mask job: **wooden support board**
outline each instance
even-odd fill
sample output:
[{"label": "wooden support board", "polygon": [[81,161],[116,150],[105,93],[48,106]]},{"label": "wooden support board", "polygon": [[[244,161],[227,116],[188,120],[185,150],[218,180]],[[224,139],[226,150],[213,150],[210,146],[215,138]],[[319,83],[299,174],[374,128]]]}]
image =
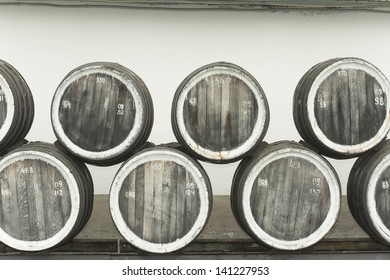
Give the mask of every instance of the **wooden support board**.
[{"label": "wooden support board", "polygon": [[367,1],[359,0],[355,1],[351,0],[328,0],[324,1],[308,0],[295,0],[291,1],[285,0],[276,0],[272,1],[258,0],[0,0],[0,4],[19,4],[59,6],[93,6],[116,7],[158,9],[218,9],[249,10],[258,9],[256,10],[299,9],[330,9],[351,10],[384,11],[390,11],[390,1],[386,0],[375,0]]}]

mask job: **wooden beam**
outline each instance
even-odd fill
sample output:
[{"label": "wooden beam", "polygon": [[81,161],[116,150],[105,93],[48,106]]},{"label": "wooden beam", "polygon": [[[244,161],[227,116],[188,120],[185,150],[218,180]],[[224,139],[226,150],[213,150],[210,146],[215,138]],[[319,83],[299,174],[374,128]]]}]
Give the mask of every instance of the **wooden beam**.
[{"label": "wooden beam", "polygon": [[309,9],[322,10],[352,10],[375,11],[390,11],[390,0],[373,0],[369,1],[349,0],[329,0],[325,1],[305,0],[276,0],[272,1],[258,0],[28,0],[0,0],[0,5],[40,5],[69,7],[73,6],[78,7],[121,7],[132,8],[155,9],[213,9],[236,10],[305,10]]}]

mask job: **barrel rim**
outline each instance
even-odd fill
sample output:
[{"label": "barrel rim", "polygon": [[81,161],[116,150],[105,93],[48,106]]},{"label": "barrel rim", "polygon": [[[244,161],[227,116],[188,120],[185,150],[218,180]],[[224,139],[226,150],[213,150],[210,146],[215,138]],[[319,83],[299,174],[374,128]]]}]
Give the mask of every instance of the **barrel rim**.
[{"label": "barrel rim", "polygon": [[60,231],[51,237],[44,240],[36,241],[26,241],[15,238],[6,233],[1,227],[0,230],[0,240],[11,247],[19,250],[28,251],[39,251],[53,247],[57,245],[67,238],[70,233],[71,233],[79,215],[78,211],[81,201],[81,199],[76,180],[71,171],[65,164],[52,155],[41,151],[31,150],[14,151],[0,159],[0,172],[6,167],[15,162],[26,159],[33,159],[45,161],[55,167],[60,171],[67,183],[69,190],[71,201],[71,212],[67,221]]},{"label": "barrel rim", "polygon": [[285,250],[296,250],[311,246],[321,240],[329,231],[333,226],[337,219],[339,214],[341,203],[341,191],[340,182],[333,168],[329,168],[330,164],[319,155],[306,149],[302,149],[295,147],[287,147],[277,150],[275,150],[264,156],[263,156],[251,166],[242,186],[242,204],[248,206],[250,205],[250,197],[254,181],[258,175],[260,170],[273,160],[286,157],[286,156],[291,155],[297,156],[302,158],[302,155],[307,156],[303,159],[308,160],[316,165],[327,179],[329,183],[328,182],[330,197],[330,207],[327,216],[320,226],[311,234],[304,238],[288,241],[278,239],[265,232],[257,223],[254,219],[250,207],[243,207],[243,214],[250,229],[259,239],[268,245],[275,248]]},{"label": "barrel rim", "polygon": [[[257,143],[263,139],[268,128],[269,122],[269,106],[264,92],[257,80],[247,71],[235,64],[224,62],[215,62],[201,67],[189,74],[176,91],[173,109],[175,120],[175,125],[178,131],[174,133],[181,136],[176,138],[184,141],[185,146],[195,154],[207,160],[216,161],[229,161],[241,158],[247,153],[255,147]],[[187,98],[189,90],[201,79],[217,73],[222,74],[229,74],[239,79],[244,81],[246,85],[250,88],[257,102],[258,110],[258,117],[251,134],[245,142],[237,147],[228,151],[215,151],[202,147],[192,139],[186,129],[183,117],[184,102]]]},{"label": "barrel rim", "polygon": [[352,145],[347,145],[335,143],[327,137],[319,127],[318,123],[315,116],[315,98],[320,84],[331,74],[340,69],[359,69],[373,76],[381,86],[384,94],[390,94],[390,83],[384,74],[374,65],[362,59],[358,58],[349,57],[347,58],[342,58],[332,63],[328,66],[321,70],[319,74],[315,78],[309,89],[307,97],[307,104],[306,111],[308,118],[316,137],[321,143],[334,152],[353,155],[354,154],[359,154],[374,147],[385,138],[390,129],[390,121],[388,117],[390,113],[390,102],[389,98],[386,103],[386,109],[387,113],[382,125],[375,136],[368,140],[358,144]]},{"label": "barrel rim", "polygon": [[[212,194],[208,178],[204,178],[205,174],[194,164],[193,159],[186,157],[184,153],[171,148],[161,147],[152,147],[144,150],[127,160],[120,168],[114,178],[111,185],[109,196],[110,212],[113,220],[118,230],[127,241],[136,247],[144,251],[155,253],[167,253],[175,251],[184,247],[194,240],[200,233],[203,229],[208,219],[210,213]],[[193,177],[199,189],[199,195],[200,207],[199,214],[194,224],[189,232],[179,239],[169,243],[155,243],[147,241],[136,235],[126,224],[119,210],[119,193],[126,177],[139,165],[151,160],[161,160],[168,159],[183,166],[194,175]],[[156,155],[161,158],[156,159]]]},{"label": "barrel rim", "polygon": [[390,228],[384,224],[382,219],[379,215],[376,206],[375,193],[376,189],[376,185],[378,181],[380,176],[386,168],[390,168],[390,154],[385,154],[379,162],[376,163],[376,166],[371,174],[370,179],[368,180],[366,193],[364,197],[367,203],[367,212],[371,221],[372,226],[373,226],[378,234],[390,244]]},{"label": "barrel rim", "polygon": [[[60,84],[56,90],[52,100],[51,113],[52,126],[59,141],[69,150],[78,157],[85,159],[102,160],[115,158],[123,153],[136,143],[138,138],[142,134],[144,114],[145,114],[144,108],[143,94],[137,86],[138,79],[132,77],[125,72],[121,72],[114,68],[110,68],[104,64],[94,64],[90,63],[85,67],[81,66],[67,76]],[[73,143],[65,133],[63,129],[60,121],[58,112],[60,107],[61,100],[64,92],[69,85],[84,75],[89,74],[94,74],[96,73],[107,74],[121,81],[127,88],[133,97],[136,109],[135,112],[134,124],[127,137],[118,145],[112,148],[103,151],[95,152],[84,149]]]}]

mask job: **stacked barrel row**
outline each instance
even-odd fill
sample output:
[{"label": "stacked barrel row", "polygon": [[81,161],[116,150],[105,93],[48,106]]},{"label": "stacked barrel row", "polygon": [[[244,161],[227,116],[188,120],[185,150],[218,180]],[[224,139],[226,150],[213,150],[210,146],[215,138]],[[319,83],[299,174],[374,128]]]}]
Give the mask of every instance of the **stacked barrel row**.
[{"label": "stacked barrel row", "polygon": [[207,175],[203,168],[197,161],[181,151],[181,147],[175,144],[155,146],[147,141],[151,131],[153,122],[153,103],[149,92],[143,81],[132,71],[120,65],[106,62],[97,62],[80,66],[69,73],[59,86],[53,99],[51,112],[53,128],[60,145],[71,155],[90,164],[106,166],[123,162],[112,182],[110,193],[110,212],[115,225],[124,238],[134,246],[142,250],[155,253],[164,253],[178,250],[187,245],[197,237],[205,225],[211,211],[212,201],[211,185]]},{"label": "stacked barrel row", "polygon": [[[177,250],[189,244],[202,230],[211,211],[212,197],[211,185],[206,173],[201,165],[182,151],[180,146],[174,144],[155,147],[147,142],[153,123],[153,106],[150,94],[142,80],[130,70],[118,64],[103,62],[84,64],[71,71],[59,85],[52,100],[51,117],[54,132],[58,140],[55,145],[41,142],[14,141],[9,151],[4,150],[5,155],[0,162],[0,186],[1,190],[0,203],[0,241],[18,250],[37,251],[48,249],[65,243],[73,238],[85,225],[91,213],[93,204],[93,186],[91,177],[85,163],[104,166],[112,165],[126,160],[113,181],[110,196],[111,214],[120,233],[135,246],[146,251],[161,253]],[[24,128],[16,128],[12,130],[18,132]]]},{"label": "stacked barrel row", "polygon": [[[358,58],[335,58],[317,64],[307,71],[296,86],[293,101],[293,114],[296,127],[305,142],[299,143],[284,141],[269,144],[262,142],[268,126],[269,112],[266,97],[259,84],[251,75],[238,66],[226,63],[209,64],[196,70],[185,79],[176,92],[172,107],[172,127],[177,139],[191,155],[201,160],[217,163],[226,163],[243,159],[235,172],[231,189],[231,205],[233,213],[241,227],[256,240],[276,249],[295,250],[311,246],[323,238],[335,223],[339,213],[341,201],[341,187],[336,171],[323,156],[339,159],[370,155],[381,146],[390,128],[390,107],[387,96],[390,89],[388,80],[373,64]],[[351,211],[362,227],[372,238],[389,246],[388,224],[389,220],[387,191],[389,184],[385,174],[372,184],[381,185],[370,205],[380,205],[370,209],[377,214],[364,219],[364,211],[358,208],[366,197],[366,188],[356,186],[355,172],[351,172],[348,187],[348,200]],[[357,173],[360,177],[368,167],[359,163]],[[379,221],[380,226],[371,226]],[[380,228],[382,232],[372,233]],[[387,233],[387,242],[383,235]],[[381,172],[386,172],[387,165]]]},{"label": "stacked barrel row", "polygon": [[[322,155],[338,158],[355,157],[379,148],[389,129],[387,96],[388,82],[381,72],[368,62],[354,58],[331,59],[316,65],[305,74],[297,85],[294,97],[294,122],[305,143],[284,141],[268,144],[263,141],[268,128],[270,115],[267,99],[261,86],[251,74],[237,65],[221,62],[206,65],[189,74],[178,87],[172,102],[171,124],[178,143],[155,146],[147,142],[153,123],[153,103],[146,85],[134,72],[116,63],[98,62],[82,65],[71,71],[59,85],[52,100],[51,117],[54,132],[58,140],[55,145],[44,143],[29,143],[9,151],[0,161],[1,196],[0,204],[4,210],[1,218],[0,241],[21,250],[40,250],[62,244],[74,237],[86,223],[92,208],[93,184],[85,163],[104,166],[123,162],[112,182],[110,193],[110,211],[115,225],[126,240],[141,250],[156,253],[165,253],[179,250],[193,241],[205,226],[212,208],[212,188],[207,174],[198,160],[221,164],[242,160],[234,175],[231,190],[231,208],[242,229],[256,240],[274,248],[285,250],[298,250],[312,245],[324,237],[336,221],[340,207],[341,186],[336,171]],[[356,180],[351,178],[348,187],[349,204],[356,220],[364,213],[353,208],[364,195],[365,187],[355,187]],[[358,164],[358,171],[350,173],[362,177],[364,164]],[[49,210],[55,213],[54,220],[47,220]],[[359,224],[364,228],[369,223],[360,217]],[[25,136],[28,130],[24,127],[16,134]],[[382,189],[386,189],[386,180],[381,177]]]}]

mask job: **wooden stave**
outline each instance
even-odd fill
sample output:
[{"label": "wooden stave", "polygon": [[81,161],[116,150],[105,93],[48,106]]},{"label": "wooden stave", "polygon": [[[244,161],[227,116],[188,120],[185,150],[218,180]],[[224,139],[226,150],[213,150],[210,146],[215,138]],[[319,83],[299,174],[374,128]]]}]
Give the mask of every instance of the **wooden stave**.
[{"label": "wooden stave", "polygon": [[84,228],[90,217],[92,213],[94,198],[94,190],[92,177],[86,165],[74,158],[67,155],[62,151],[55,148],[51,145],[49,146],[43,142],[34,142],[33,144],[38,145],[35,147],[42,146],[42,151],[51,154],[59,159],[64,163],[70,168],[72,173],[76,178],[78,182],[78,189],[80,196],[80,211],[78,219],[76,220],[72,230],[64,240],[56,245],[56,247],[66,243],[70,241]]},{"label": "wooden stave", "polygon": [[55,145],[50,144],[43,142],[38,141],[28,143],[28,146],[25,146],[18,150],[27,150],[39,151],[54,157],[67,166],[71,170],[71,174],[75,177],[78,184],[78,189],[80,197],[80,202],[79,215],[72,229],[66,237],[58,243],[55,247],[62,245],[68,242],[74,238],[83,228],[88,220],[92,212],[93,200],[93,187],[92,178],[85,164],[82,163],[67,155]]},{"label": "wooden stave", "polygon": [[[303,118],[304,127],[308,130],[306,130],[307,135],[305,140],[309,143],[313,143],[314,146],[318,147],[318,151],[320,151],[323,155],[335,158],[336,159],[347,159],[352,157],[351,155],[341,154],[336,153],[331,149],[330,149],[320,140],[316,137],[316,133],[313,128],[308,117],[306,111],[307,107],[304,111],[301,111],[301,115]],[[310,82],[305,84],[305,102],[307,102],[309,92],[312,85],[317,76],[325,69],[335,63],[340,59],[337,58],[335,59],[330,59],[322,63],[319,63],[318,68],[310,74]]]},{"label": "wooden stave", "polygon": [[[178,142],[185,148],[187,153],[196,158],[203,161],[208,162],[219,164],[223,164],[235,162],[242,159],[249,154],[255,150],[257,145],[263,140],[268,129],[270,116],[269,111],[269,107],[265,92],[264,91],[258,81],[247,71],[241,67],[235,64],[229,62],[221,61],[219,62],[210,63],[199,68],[191,72],[179,85],[176,91],[172,102],[171,109],[171,125],[175,136]],[[188,82],[192,79],[199,73],[206,70],[214,68],[212,67],[231,68],[238,71],[249,78],[256,86],[264,103],[265,121],[264,126],[257,140],[249,150],[233,158],[226,158],[216,159],[211,156],[207,156],[203,155],[198,151],[190,147],[180,131],[178,124],[176,112],[177,104],[179,98],[182,91],[185,87]],[[261,110],[259,107],[259,113]]]},{"label": "wooden stave", "polygon": [[367,153],[357,158],[352,167],[350,171],[347,183],[347,200],[350,211],[352,215],[361,227],[365,227],[361,223],[360,212],[357,210],[361,207],[359,201],[359,200],[356,194],[358,189],[360,189],[360,184],[359,182],[365,178],[365,174],[362,178],[362,168],[365,164],[370,158],[369,153]]},{"label": "wooden stave", "polygon": [[13,138],[19,141],[25,137],[29,131],[32,125],[35,111],[33,97],[29,88],[26,82],[19,72],[10,65],[8,63],[7,67],[10,68],[10,72],[14,77],[14,79],[19,86],[21,94],[20,93],[21,105],[19,111],[22,111],[20,121],[18,127],[21,127],[16,131],[19,131]]},{"label": "wooden stave", "polygon": [[254,235],[247,228],[247,226],[243,222],[241,218],[238,205],[240,200],[242,200],[242,184],[240,184],[241,180],[247,176],[249,168],[247,168],[255,159],[266,147],[270,145],[266,142],[261,142],[252,153],[251,153],[243,159],[240,162],[235,171],[233,175],[231,186],[230,197],[230,204],[231,210],[235,219],[240,226],[249,236]]},{"label": "wooden stave", "polygon": [[[231,209],[238,223],[244,231],[256,241],[272,249],[292,251],[295,250],[300,250],[318,243],[328,232],[335,222],[340,211],[341,195],[341,190],[340,183],[336,171],[328,161],[320,155],[303,145],[302,144],[291,141],[282,140],[271,144],[263,143],[253,156],[253,158],[248,158],[239,165],[232,180],[231,199]],[[292,244],[292,247],[278,244],[272,244],[272,242],[260,237],[249,225],[244,215],[243,194],[244,183],[246,178],[256,164],[258,159],[261,159],[271,153],[287,147],[290,148],[304,150],[317,156],[329,169],[330,173],[334,175],[337,182],[336,191],[336,197],[338,195],[335,215],[329,229],[321,233],[321,238],[318,239],[308,244],[299,244],[295,246],[297,244]],[[331,211],[330,207],[329,211]]]},{"label": "wooden stave", "polygon": [[92,212],[93,204],[93,183],[92,178],[85,164],[67,155],[62,151],[58,149],[53,145],[45,142],[38,141],[24,144],[16,148],[4,156],[2,159],[6,161],[8,157],[16,153],[20,153],[28,155],[29,152],[37,152],[46,155],[40,160],[45,160],[46,156],[53,157],[68,168],[77,185],[76,186],[80,200],[79,203],[77,217],[66,235],[62,239],[56,240],[55,244],[51,241],[47,244],[45,244],[46,240],[52,239],[55,235],[48,239],[41,240],[29,246],[28,242],[36,242],[34,241],[27,241],[27,245],[24,240],[19,240],[20,244],[9,244],[8,240],[0,240],[0,241],[17,250],[22,251],[40,251],[60,246],[68,242],[76,236],[83,228],[86,224]]},{"label": "wooden stave", "polygon": [[[121,165],[114,177],[110,190],[109,197],[110,195],[110,213],[114,224],[123,238],[133,246],[142,252],[156,254],[165,254],[175,252],[179,252],[192,243],[204,228],[210,216],[212,208],[213,200],[212,188],[210,180],[203,166],[195,159],[189,156],[186,152],[186,150],[181,144],[173,142],[165,144],[157,145],[150,143],[149,146],[139,151]],[[175,245],[176,241],[172,242],[174,248],[158,248],[158,244],[156,243],[157,248],[145,248],[142,244],[132,241],[126,234],[122,232],[121,227],[122,222],[117,222],[115,216],[118,215],[122,215],[118,207],[114,206],[112,202],[113,193],[118,186],[115,183],[116,178],[120,175],[121,171],[126,165],[130,161],[134,158],[142,156],[151,151],[168,152],[179,155],[184,157],[195,166],[205,182],[206,193],[207,197],[207,203],[208,207],[205,221],[198,230],[196,234],[190,236],[190,240],[185,240],[185,244],[179,247]],[[188,233],[187,233],[181,238],[187,237]],[[130,173],[128,171],[126,175],[127,177]]]},{"label": "wooden stave", "polygon": [[30,142],[31,148],[39,149],[48,154],[52,154],[54,156],[59,159],[64,163],[72,170],[72,174],[76,177],[79,183],[79,187],[78,189],[80,194],[81,200],[80,206],[82,207],[82,214],[77,221],[76,221],[72,231],[68,234],[67,238],[58,244],[58,246],[66,243],[70,241],[84,228],[90,217],[92,213],[94,200],[94,190],[93,179],[90,172],[86,165],[82,162],[73,157],[68,155],[65,150],[61,150],[57,145],[53,144],[48,144],[44,142]]},{"label": "wooden stave", "polygon": [[[135,149],[142,147],[146,142],[150,135],[154,121],[154,117],[153,100],[145,83],[137,74],[123,66],[117,63],[111,63],[111,66],[116,68],[119,71],[127,72],[133,79],[137,81],[137,83],[140,87],[142,93],[145,100],[144,108],[146,112],[145,115],[147,116],[145,124],[145,128],[140,136],[138,141],[134,145]],[[122,161],[125,159],[121,159],[121,163]],[[129,156],[125,157],[128,158]]]},{"label": "wooden stave", "polygon": [[372,163],[373,159],[368,152],[358,158],[355,162],[350,172],[347,184],[347,198],[348,206],[352,215],[355,220],[364,231],[370,236],[375,236],[375,234],[367,225],[367,220],[368,214],[365,210],[363,204],[364,197],[364,193],[362,189],[364,184],[361,182],[366,181],[367,177],[370,177],[364,169],[368,162]]},{"label": "wooden stave", "polygon": [[[342,63],[345,61],[349,62],[353,62],[366,65],[367,67],[371,67],[373,71],[375,70],[378,75],[373,78],[383,78],[386,84],[389,84],[386,78],[383,74],[377,67],[362,59],[351,57],[343,57],[339,58],[329,59],[328,60],[318,63],[305,73],[305,74],[301,79],[296,88],[294,95],[294,100],[293,111],[294,121],[298,131],[304,140],[316,147],[324,155],[337,159],[344,159],[353,158],[358,156],[374,147],[373,144],[380,145],[385,139],[386,135],[381,135],[381,139],[376,135],[370,139],[373,141],[372,147],[363,149],[358,152],[354,152],[348,151],[342,152],[335,150],[323,143],[323,141],[317,137],[316,132],[314,131],[309,119],[308,114],[305,107],[298,108],[295,96],[299,96],[306,105],[310,88],[316,77],[329,66],[333,64]],[[301,91],[299,87],[300,82],[306,84]],[[307,80],[303,79],[307,77]]]},{"label": "wooden stave", "polygon": [[34,103],[32,94],[25,80],[19,72],[10,64],[0,59],[0,73],[5,79],[9,85],[14,101],[14,115],[9,129],[5,135],[0,141],[0,153],[4,153],[12,146],[23,139],[27,134],[31,128],[34,117]]},{"label": "wooden stave", "polygon": [[[301,111],[301,115],[303,119],[304,127],[308,130],[306,130],[308,134],[305,139],[307,142],[319,147],[319,151],[324,155],[338,159],[342,159],[351,158],[351,156],[347,155],[342,155],[335,153],[325,145],[316,136],[316,134],[313,128],[307,115],[307,107]],[[306,83],[305,87],[304,96],[306,105],[307,103],[308,95],[314,81],[319,74],[325,69],[340,60],[338,57],[334,59],[330,59],[326,61],[318,63],[317,66],[316,71],[312,71],[310,74],[310,81]]]},{"label": "wooden stave", "polygon": [[34,105],[31,92],[27,84],[24,79],[16,69],[6,62],[2,61],[2,66],[3,74],[7,75],[7,80],[10,82],[16,106],[15,107],[17,114],[14,123],[11,127],[11,133],[9,139],[8,143],[4,145],[7,147],[24,138],[27,133],[31,127],[34,114]]},{"label": "wooden stave", "polygon": [[[101,61],[97,62],[91,62],[79,66],[70,71],[63,79],[60,83],[53,98],[52,103],[51,116],[52,114],[52,126],[58,141],[62,146],[62,149],[66,150],[67,152],[81,161],[98,166],[110,166],[124,161],[134,154],[134,151],[144,146],[151,132],[154,120],[153,100],[147,87],[139,76],[129,69],[117,63]],[[119,73],[127,79],[131,80],[134,87],[136,87],[140,96],[144,113],[142,117],[143,121],[143,125],[141,130],[132,143],[131,143],[120,152],[115,155],[111,155],[99,158],[97,158],[90,156],[81,155],[72,150],[59,135],[56,130],[53,124],[53,114],[55,114],[53,107],[53,102],[56,96],[58,90],[65,81],[75,73],[89,67],[101,67],[101,69]]]},{"label": "wooden stave", "polygon": [[[387,235],[378,228],[378,221],[373,219],[369,209],[368,193],[369,191],[371,179],[375,174],[374,173],[377,167],[382,164],[385,159],[390,155],[390,140],[386,140],[380,146],[376,147],[358,158],[355,162],[352,168],[348,179],[347,190],[347,196],[348,206],[353,217],[360,226],[372,239],[381,244],[386,246],[390,246],[390,235],[388,232]],[[390,231],[390,227],[384,225],[387,231]],[[379,216],[376,207],[373,211]]]},{"label": "wooden stave", "polygon": [[[144,104],[143,104],[145,112],[145,116],[148,116],[145,120],[145,127],[139,137],[137,142],[134,143],[134,149],[142,148],[145,144],[151,132],[154,120],[154,116],[153,101],[148,89],[146,85],[142,79],[135,73],[129,69],[117,63],[110,63],[111,67],[115,68],[118,72],[122,71],[130,75],[133,80],[137,81],[137,85],[139,86],[141,95],[145,100]],[[128,158],[132,154],[131,152],[124,158]],[[123,158],[119,161],[121,162],[124,160]]]},{"label": "wooden stave", "polygon": [[232,181],[231,193],[230,195],[231,209],[235,218],[237,222],[244,231],[253,239],[271,248],[273,248],[266,243],[259,239],[254,232],[250,229],[243,216],[242,205],[243,198],[242,191],[243,187],[242,180],[248,176],[250,168],[247,167],[253,166],[256,157],[261,155],[261,151],[269,144],[266,144],[264,148],[264,144],[262,148],[257,150],[255,156],[250,158],[246,158],[241,161],[234,174]]},{"label": "wooden stave", "polygon": [[[366,178],[370,176],[362,169],[358,169],[354,172],[352,171],[350,175],[347,186],[347,196],[348,206],[352,215],[355,220],[359,225],[371,238],[376,239],[376,235],[374,231],[368,226],[368,214],[365,207],[364,198],[363,183],[362,185],[361,181],[366,181]],[[370,160],[372,163],[372,157],[367,156],[356,162],[356,166],[361,168],[366,163],[362,161]]]},{"label": "wooden stave", "polygon": [[314,80],[316,75],[323,69],[323,65],[326,64],[325,67],[335,60],[328,60],[317,64],[313,66],[302,76],[297,85],[294,92],[293,99],[293,117],[294,123],[299,133],[305,141],[311,143],[315,142],[315,139],[310,136],[314,133],[309,124],[308,126],[308,121],[305,117],[304,113],[307,107],[307,92]]},{"label": "wooden stave", "polygon": [[[6,149],[10,144],[11,143],[11,139],[17,134],[17,131],[13,128],[18,126],[20,123],[20,115],[16,113],[16,110],[15,110],[9,129],[4,137],[2,141],[2,150]],[[20,106],[20,99],[18,94],[13,94],[14,92],[18,92],[18,90],[13,80],[9,75],[8,71],[5,69],[1,69],[0,75],[4,77],[10,89],[14,103],[14,108],[16,108]]]},{"label": "wooden stave", "polygon": [[314,147],[323,155],[338,159],[343,159],[350,158],[351,156],[335,153],[322,143],[315,135],[316,135],[308,118],[306,112],[307,108],[307,104],[308,94],[311,87],[316,77],[326,68],[339,60],[338,57],[334,59],[329,59],[325,61],[318,63],[308,70],[302,77],[298,83],[294,92],[293,101],[293,117],[294,123],[299,133],[306,143],[310,143]]},{"label": "wooden stave", "polygon": [[361,174],[359,177],[358,188],[355,190],[357,198],[361,203],[361,207],[355,212],[357,212],[357,216],[360,221],[360,223],[369,236],[376,240],[382,239],[375,230],[373,221],[371,221],[368,211],[367,195],[368,185],[373,172],[375,168],[380,162],[384,154],[388,154],[390,152],[389,147],[385,144],[383,149],[381,149],[381,154],[378,158],[373,154],[367,156],[365,164],[360,167],[361,169],[359,173]]}]

